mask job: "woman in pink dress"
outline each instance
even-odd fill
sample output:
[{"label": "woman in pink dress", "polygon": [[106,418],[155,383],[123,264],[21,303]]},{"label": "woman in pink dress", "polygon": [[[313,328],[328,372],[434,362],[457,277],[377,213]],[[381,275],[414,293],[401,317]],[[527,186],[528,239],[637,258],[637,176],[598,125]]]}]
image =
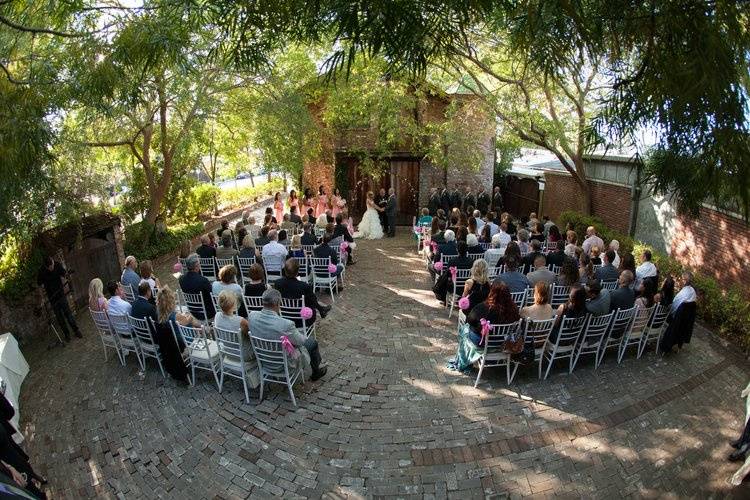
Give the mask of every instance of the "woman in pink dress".
[{"label": "woman in pink dress", "polygon": [[300,213],[299,206],[299,200],[298,198],[295,190],[291,190],[289,194],[288,203],[290,210],[290,214],[292,206],[297,208],[297,215],[303,215]]},{"label": "woman in pink dress", "polygon": [[328,197],[325,193],[324,185],[319,185],[319,192],[317,198],[317,203],[315,213],[316,218],[325,213],[327,209],[328,205]]},{"label": "woman in pink dress", "polygon": [[335,218],[338,213],[340,213],[345,206],[347,202],[341,196],[340,190],[336,187],[333,192],[332,199],[332,216]]},{"label": "woman in pink dress", "polygon": [[302,200],[302,213],[299,213],[301,217],[306,215],[309,209],[312,208],[313,201],[313,197],[312,192],[310,188],[306,188]]},{"label": "woman in pink dress", "polygon": [[283,204],[280,192],[276,192],[273,205],[275,218],[280,223],[283,219]]}]

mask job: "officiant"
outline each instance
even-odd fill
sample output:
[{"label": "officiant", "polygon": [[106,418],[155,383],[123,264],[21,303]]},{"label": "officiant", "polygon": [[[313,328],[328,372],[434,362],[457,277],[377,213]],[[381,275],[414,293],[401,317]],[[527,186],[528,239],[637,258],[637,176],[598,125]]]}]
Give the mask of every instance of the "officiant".
[{"label": "officiant", "polygon": [[378,213],[383,231],[384,234],[388,234],[388,226],[387,217],[385,211],[386,206],[388,202],[388,196],[386,192],[385,188],[381,188],[377,196],[376,195],[374,200],[376,204],[381,210],[378,211]]}]

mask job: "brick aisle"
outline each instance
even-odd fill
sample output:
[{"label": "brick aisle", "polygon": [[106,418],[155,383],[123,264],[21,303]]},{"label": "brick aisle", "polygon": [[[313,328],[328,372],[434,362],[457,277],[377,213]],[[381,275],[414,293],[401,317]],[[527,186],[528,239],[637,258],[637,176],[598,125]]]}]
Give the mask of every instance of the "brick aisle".
[{"label": "brick aisle", "polygon": [[231,378],[220,395],[210,374],[202,373],[195,388],[185,388],[161,377],[152,364],[144,380],[139,378],[134,358],[123,368],[111,357],[106,363],[88,316],[78,316],[87,336],[63,349],[46,352],[41,345],[26,352],[32,370],[22,391],[22,425],[33,462],[50,478],[50,493],[56,498],[155,498],[375,497],[478,498],[487,496],[682,497],[730,496],[738,498],[750,496],[747,485],[732,490],[725,482],[737,468],[725,460],[731,439],[741,430],[744,402],[738,397],[750,374],[743,362],[701,330],[686,351],[664,362],[650,353],[638,360],[629,355],[619,367],[611,354],[597,372],[586,362],[570,376],[565,369],[554,369],[547,381],[537,381],[534,370],[521,371],[511,388],[505,386],[502,370],[488,371],[483,383],[473,390],[473,379],[444,368],[455,349],[455,325],[432,297],[427,276],[404,229],[397,239],[358,243],[357,264],[347,270],[346,286],[329,317],[319,322],[318,339],[330,370],[324,380],[297,388],[299,408],[294,408],[281,388],[274,388],[266,401],[244,404],[241,385]]}]

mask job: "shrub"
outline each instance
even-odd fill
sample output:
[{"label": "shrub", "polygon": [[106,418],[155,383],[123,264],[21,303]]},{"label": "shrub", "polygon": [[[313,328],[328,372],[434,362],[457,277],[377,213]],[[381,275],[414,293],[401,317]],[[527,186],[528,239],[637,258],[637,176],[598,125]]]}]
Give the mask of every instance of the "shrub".
[{"label": "shrub", "polygon": [[223,209],[239,206],[251,202],[256,198],[268,195],[272,195],[278,191],[282,191],[283,187],[283,180],[276,178],[269,182],[259,184],[254,187],[244,187],[230,188],[222,190],[219,197],[220,201],[220,207]]},{"label": "shrub", "polygon": [[124,250],[127,255],[133,255],[139,260],[154,259],[162,255],[174,252],[184,240],[193,238],[203,233],[204,229],[203,223],[200,222],[175,226],[168,228],[165,234],[157,235],[154,226],[144,221],[129,225],[125,230]]},{"label": "shrub", "polygon": [[42,251],[30,244],[7,233],[0,241],[0,295],[10,302],[15,302],[26,296],[36,283],[36,275],[42,263]]},{"label": "shrub", "polygon": [[620,253],[629,253],[633,251],[635,241],[629,236],[611,229],[598,217],[584,215],[578,212],[572,211],[563,211],[559,217],[559,227],[562,233],[569,222],[572,223],[578,236],[579,243],[583,241],[586,235],[586,230],[589,226],[593,226],[596,230],[598,235],[608,244],[611,240],[616,239],[620,244]]}]

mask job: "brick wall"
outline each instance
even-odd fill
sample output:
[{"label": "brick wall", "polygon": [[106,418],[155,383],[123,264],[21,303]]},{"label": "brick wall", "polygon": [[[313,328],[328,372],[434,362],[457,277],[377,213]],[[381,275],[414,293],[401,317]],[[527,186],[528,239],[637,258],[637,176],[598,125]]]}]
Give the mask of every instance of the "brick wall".
[{"label": "brick wall", "polygon": [[693,219],[683,216],[676,216],[671,234],[670,254],[683,264],[715,278],[720,284],[744,286],[750,281],[750,269],[744,265],[750,257],[750,228],[741,220],[708,208],[702,208],[697,218]]},{"label": "brick wall", "polygon": [[[612,184],[588,181],[591,188],[592,206],[592,214],[602,219],[607,226],[623,233],[628,233],[631,209],[631,196],[629,188]],[[549,216],[554,221],[558,219],[561,212],[568,210],[582,211],[582,198],[579,187],[569,174],[546,171],[545,175],[546,183],[543,204],[543,213]]]}]

